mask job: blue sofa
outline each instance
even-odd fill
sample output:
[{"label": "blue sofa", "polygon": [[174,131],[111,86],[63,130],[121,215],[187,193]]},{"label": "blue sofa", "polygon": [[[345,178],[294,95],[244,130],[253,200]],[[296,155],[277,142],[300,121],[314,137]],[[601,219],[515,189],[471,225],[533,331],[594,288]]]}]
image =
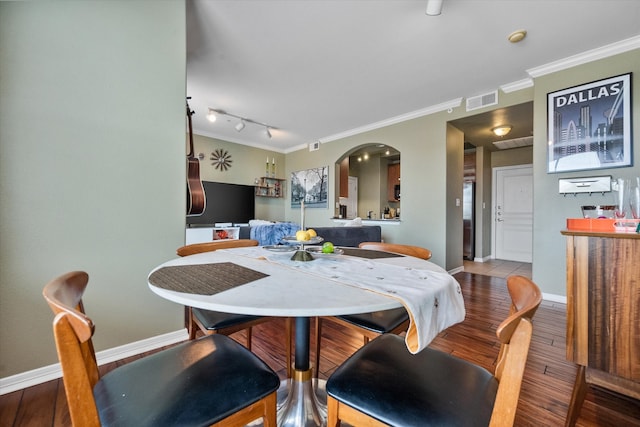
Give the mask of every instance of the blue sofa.
[{"label": "blue sofa", "polygon": [[[356,226],[352,227],[348,226],[326,227],[306,227],[313,228],[317,233],[317,235],[323,238],[325,242],[332,242],[335,246],[357,247],[361,242],[370,241],[374,241],[378,242],[382,241],[381,228],[378,224],[373,226]],[[251,235],[251,226],[240,227],[239,234],[239,238],[244,239],[249,239]],[[260,245],[264,244],[260,241]]]}]

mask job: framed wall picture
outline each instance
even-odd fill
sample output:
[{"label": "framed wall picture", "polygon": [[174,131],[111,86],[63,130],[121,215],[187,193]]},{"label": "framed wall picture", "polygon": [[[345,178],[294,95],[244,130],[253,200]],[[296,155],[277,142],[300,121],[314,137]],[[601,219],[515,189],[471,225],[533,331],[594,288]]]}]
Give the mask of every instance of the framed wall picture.
[{"label": "framed wall picture", "polygon": [[631,73],[621,75],[558,91],[549,93],[547,101],[548,117],[548,173],[612,168],[632,166],[631,112]]},{"label": "framed wall picture", "polygon": [[328,208],[328,175],[329,167],[325,166],[294,172],[291,175],[291,208],[299,208],[303,199],[305,208]]}]

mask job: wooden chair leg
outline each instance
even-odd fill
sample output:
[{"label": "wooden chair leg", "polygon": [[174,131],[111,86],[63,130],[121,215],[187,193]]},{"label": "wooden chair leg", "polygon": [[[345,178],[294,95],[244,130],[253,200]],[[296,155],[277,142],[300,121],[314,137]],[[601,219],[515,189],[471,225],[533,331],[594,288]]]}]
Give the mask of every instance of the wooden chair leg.
[{"label": "wooden chair leg", "polygon": [[319,317],[315,317],[315,341],[314,345],[315,349],[315,363],[313,369],[313,377],[318,379],[319,373],[320,355],[321,341],[321,337],[322,319]]},{"label": "wooden chair leg", "polygon": [[338,401],[330,396],[327,396],[327,420],[326,427],[340,427],[340,422],[338,418]]},{"label": "wooden chair leg", "polygon": [[276,411],[277,403],[277,395],[275,392],[265,398],[265,409],[263,417],[263,427],[277,427],[277,409]]},{"label": "wooden chair leg", "polygon": [[197,332],[199,328],[195,322],[193,318],[193,314],[192,309],[191,307],[186,307],[185,305],[185,315],[187,322],[187,328],[189,339],[190,340],[194,340],[196,337]]},{"label": "wooden chair leg", "polygon": [[251,352],[252,346],[252,327],[250,327],[246,329],[246,348],[250,350]]},{"label": "wooden chair leg", "polygon": [[285,344],[286,362],[286,366],[287,378],[292,378],[292,344],[293,322],[293,318],[285,318]]}]

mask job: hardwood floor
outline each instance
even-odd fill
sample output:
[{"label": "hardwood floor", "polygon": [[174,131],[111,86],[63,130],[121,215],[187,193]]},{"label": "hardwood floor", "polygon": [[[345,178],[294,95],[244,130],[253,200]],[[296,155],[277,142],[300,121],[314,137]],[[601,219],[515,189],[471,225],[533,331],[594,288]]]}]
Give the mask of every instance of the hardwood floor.
[{"label": "hardwood floor", "polygon": [[484,262],[476,262],[465,260],[463,262],[465,272],[491,276],[505,278],[512,274],[525,276],[531,279],[532,277],[532,264],[514,261],[491,259]]},{"label": "hardwood floor", "polygon": [[[515,422],[515,426],[563,426],[576,370],[575,366],[565,360],[565,304],[543,302],[534,319],[534,333]],[[467,313],[465,321],[444,331],[432,342],[431,346],[457,355],[492,370],[498,351],[495,328],[508,312],[509,298],[503,278],[463,272],[455,275],[463,290]],[[31,426],[70,426],[62,380],[54,380],[46,383],[0,396],[0,426],[30,427]],[[577,426],[596,426],[612,427],[625,426],[640,426],[640,402],[591,387],[588,392]],[[362,342],[362,338],[331,323],[326,323],[323,329],[323,347],[319,378],[326,379]],[[282,333],[285,323],[280,319],[254,327],[253,350],[284,379],[285,373]],[[142,356],[137,356],[101,367],[102,373]],[[238,333],[238,339],[242,344],[245,337]]]}]

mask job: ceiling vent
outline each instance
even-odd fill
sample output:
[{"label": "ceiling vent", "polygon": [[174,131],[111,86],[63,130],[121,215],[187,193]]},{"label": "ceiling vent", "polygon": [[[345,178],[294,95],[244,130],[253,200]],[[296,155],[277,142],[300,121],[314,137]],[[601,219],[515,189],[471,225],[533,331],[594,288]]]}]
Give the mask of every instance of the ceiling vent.
[{"label": "ceiling vent", "polygon": [[498,90],[485,94],[469,98],[467,98],[466,103],[466,111],[470,111],[498,104]]},{"label": "ceiling vent", "polygon": [[529,146],[533,145],[533,135],[528,137],[517,138],[511,139],[492,142],[494,146],[499,149],[508,149]]}]

